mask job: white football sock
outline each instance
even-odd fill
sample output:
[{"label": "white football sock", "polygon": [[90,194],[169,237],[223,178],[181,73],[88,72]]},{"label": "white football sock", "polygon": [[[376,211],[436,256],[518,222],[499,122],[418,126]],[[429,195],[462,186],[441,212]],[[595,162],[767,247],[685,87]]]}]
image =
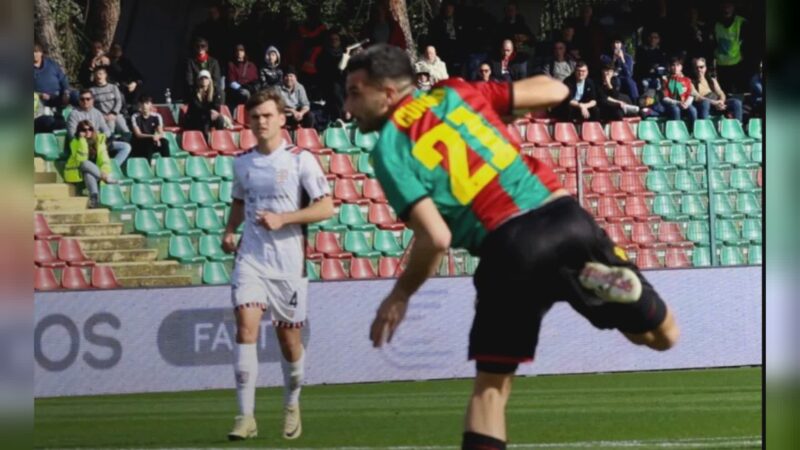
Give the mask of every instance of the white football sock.
[{"label": "white football sock", "polygon": [[285,358],[281,358],[281,362],[284,379],[285,392],[284,403],[286,406],[298,404],[302,384],[304,375],[304,369],[305,349],[303,348],[302,354],[298,360],[294,362],[288,362]]},{"label": "white football sock", "polygon": [[257,349],[256,344],[243,344],[237,343],[235,346],[235,355],[234,368],[239,410],[239,414],[252,416],[254,412],[256,383],[258,374],[258,366]]}]

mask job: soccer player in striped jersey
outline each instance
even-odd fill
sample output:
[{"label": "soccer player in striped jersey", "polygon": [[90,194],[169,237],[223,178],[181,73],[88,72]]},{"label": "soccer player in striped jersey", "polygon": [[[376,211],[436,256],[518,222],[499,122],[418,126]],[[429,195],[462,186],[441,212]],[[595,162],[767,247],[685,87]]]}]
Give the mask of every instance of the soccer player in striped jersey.
[{"label": "soccer player in striped jersey", "polygon": [[381,131],[373,153],[375,172],[391,205],[414,232],[416,240],[410,251],[408,266],[378,309],[369,336],[377,348],[390,341],[406,312],[409,299],[436,269],[449,247],[462,247],[481,258],[473,280],[477,291],[476,312],[469,340],[469,358],[476,361],[477,373],[466,416],[462,449],[505,449],[505,407],[518,363],[532,361],[542,318],[555,301],[566,301],[597,328],[620,330],[631,342],[664,351],[675,344],[679,332],[673,315],[649,283],[574,198],[563,189],[552,171],[535,158],[524,157],[500,118],[519,108],[544,108],[557,105],[569,95],[563,83],[543,75],[512,82],[469,83],[457,78],[440,81],[428,92],[415,91],[413,67],[403,49],[379,44],[352,58],[347,68],[345,109],[357,120],[360,131]]}]

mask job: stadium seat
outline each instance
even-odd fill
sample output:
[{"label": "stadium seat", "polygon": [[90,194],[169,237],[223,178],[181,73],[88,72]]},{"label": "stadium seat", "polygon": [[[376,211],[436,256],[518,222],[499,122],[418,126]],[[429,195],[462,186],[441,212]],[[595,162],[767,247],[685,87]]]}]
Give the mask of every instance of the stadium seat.
[{"label": "stadium seat", "polygon": [[58,140],[54,134],[48,133],[39,133],[34,135],[34,154],[48,161],[56,161],[62,156],[62,148],[59,144]]},{"label": "stadium seat", "polygon": [[686,234],[686,238],[690,241],[696,244],[707,245],[710,243],[710,236],[709,225],[707,221],[691,221],[687,223]]},{"label": "stadium seat", "polygon": [[593,146],[588,147],[585,161],[586,166],[593,168],[607,168],[611,165],[609,162],[607,153],[605,148],[601,146],[597,146],[593,145]]},{"label": "stadium seat", "polygon": [[620,173],[619,187],[621,191],[632,194],[637,194],[647,192],[647,189],[644,184],[643,181],[644,172],[634,171],[624,171]]},{"label": "stadium seat", "polygon": [[747,136],[744,131],[740,122],[736,118],[732,119],[722,118],[720,125],[720,137],[742,144],[751,144],[755,142],[755,139]]},{"label": "stadium seat", "polygon": [[730,187],[739,191],[752,191],[757,187],[753,178],[751,171],[747,169],[738,168],[732,170],[730,173]]},{"label": "stadium seat", "polygon": [[329,170],[331,174],[334,174],[340,177],[353,177],[358,175],[352,164],[352,162],[349,156],[345,154],[332,154],[330,157],[330,166]]},{"label": "stadium seat", "polygon": [[668,194],[659,194],[654,196],[652,208],[653,213],[663,217],[669,220],[675,220],[681,215],[676,205],[672,195]]},{"label": "stadium seat", "polygon": [[368,216],[368,221],[373,224],[380,225],[388,225],[398,223],[394,216],[391,209],[387,203],[373,203],[369,205]]},{"label": "stadium seat", "polygon": [[684,168],[694,167],[699,165],[687,146],[684,144],[671,144],[669,152],[669,164]]},{"label": "stadium seat", "polygon": [[217,200],[211,190],[208,183],[202,182],[193,182],[190,187],[189,200],[194,203],[198,204],[200,206],[208,206],[216,208],[221,208],[225,206],[225,203]]},{"label": "stadium seat", "polygon": [[614,121],[610,123],[610,132],[609,134],[611,139],[616,141],[621,144],[629,145],[635,147],[640,147],[644,145],[645,141],[637,138],[637,137],[633,132],[630,125],[624,121]]},{"label": "stadium seat", "polygon": [[564,179],[563,184],[563,188],[573,196],[577,196],[578,192],[577,173],[567,173]]},{"label": "stadium seat", "polygon": [[325,147],[332,148],[335,152],[349,154],[358,153],[362,150],[352,144],[348,136],[346,129],[338,127],[330,127],[325,130],[323,137]]},{"label": "stadium seat", "polygon": [[199,254],[204,257],[205,257],[210,261],[222,262],[233,261],[235,257],[231,254],[225,253],[222,249],[221,237],[217,235],[202,235],[199,239]]},{"label": "stadium seat", "polygon": [[378,276],[382,278],[391,278],[395,277],[399,275],[398,270],[400,264],[400,259],[396,257],[380,257],[378,264],[379,267],[378,272]]},{"label": "stadium seat", "polygon": [[697,139],[713,145],[724,145],[727,141],[727,139],[721,138],[717,132],[717,130],[712,120],[708,119],[697,119],[694,123],[693,136]]},{"label": "stadium seat", "polygon": [[645,198],[643,195],[634,195],[626,198],[624,211],[625,215],[630,217],[643,219],[658,218],[652,215]]},{"label": "stadium seat", "polygon": [[762,164],[763,160],[763,151],[761,143],[757,143],[751,147],[751,161],[760,165]]},{"label": "stadium seat", "polygon": [[305,273],[307,278],[311,281],[315,281],[320,279],[320,271],[318,268],[318,264],[321,264],[321,259],[320,261],[308,259],[306,259],[305,264]]},{"label": "stadium seat", "polygon": [[518,145],[521,149],[530,148],[534,147],[534,143],[526,143],[521,134],[517,125],[513,123],[509,123],[511,124],[507,124],[506,128],[511,138],[512,143]]},{"label": "stadium seat", "polygon": [[238,123],[233,115],[227,105],[222,104],[220,108],[220,114],[228,119],[232,125],[231,130],[236,132],[240,131],[244,128],[244,124]]},{"label": "stadium seat", "polygon": [[381,256],[380,252],[374,250],[370,244],[367,235],[365,231],[356,231],[353,230],[345,232],[343,240],[344,246],[344,251],[349,252],[358,257],[369,258],[377,258]]},{"label": "stadium seat", "polygon": [[238,146],[240,150],[248,150],[258,145],[257,139],[254,134],[252,130],[246,128],[241,131],[239,137],[239,144]]},{"label": "stadium seat", "polygon": [[180,184],[178,183],[166,183],[162,186],[161,195],[161,202],[173,208],[190,209],[195,209],[197,205],[196,201],[187,199]]},{"label": "stadium seat", "polygon": [[695,145],[700,144],[698,140],[693,138],[686,127],[686,123],[682,120],[667,120],[665,128],[665,137],[680,144],[689,145]]},{"label": "stadium seat", "polygon": [[695,267],[702,267],[711,266],[711,255],[710,248],[706,246],[700,246],[694,248],[692,255],[692,265]]},{"label": "stadium seat", "polygon": [[531,156],[542,162],[543,164],[552,169],[555,165],[552,154],[550,148],[546,147],[534,147],[529,150]]},{"label": "stadium seat", "polygon": [[187,130],[182,133],[181,148],[194,156],[215,156],[216,152],[209,147],[203,134],[201,131],[193,130]]},{"label": "stadium seat", "polygon": [[660,222],[658,230],[658,241],[664,243],[671,244],[685,242],[685,240],[682,229],[680,224],[675,222]]},{"label": "stadium seat", "polygon": [[363,153],[359,155],[358,160],[357,168],[358,172],[363,174],[371,178],[375,177],[374,169],[372,165],[371,159],[371,155],[367,153]]},{"label": "stadium seat", "polygon": [[636,264],[640,269],[654,269],[664,267],[658,256],[657,250],[653,248],[649,248],[640,248],[638,252],[637,251]]},{"label": "stadium seat", "polygon": [[638,138],[652,145],[659,146],[672,144],[671,140],[665,138],[661,131],[657,122],[649,120],[646,120],[639,123],[638,128]]},{"label": "stadium seat", "polygon": [[381,252],[385,256],[400,256],[403,254],[403,250],[392,232],[387,230],[380,230],[380,229],[375,232],[374,239],[374,249]]},{"label": "stadium seat", "polygon": [[139,158],[135,157],[133,158],[128,158],[126,162],[126,171],[128,177],[136,181],[136,183],[151,184],[159,184],[163,183],[163,180],[157,177],[154,173],[150,165],[150,162],[145,158]]},{"label": "stadium seat", "polygon": [[181,128],[176,121],[173,113],[169,106],[165,105],[155,105],[156,112],[161,116],[164,130],[168,132],[176,133],[180,132]]},{"label": "stadium seat", "polygon": [[77,290],[85,290],[92,289],[92,287],[86,279],[83,270],[79,267],[67,267],[62,271],[61,284],[64,289]]},{"label": "stadium seat", "polygon": [[203,264],[202,279],[203,284],[208,285],[223,285],[230,284],[230,276],[223,262],[210,261]]},{"label": "stadium seat", "polygon": [[602,196],[598,198],[597,211],[597,216],[603,218],[611,218],[624,217],[625,215],[620,206],[618,201],[615,197],[611,196]]},{"label": "stadium seat", "polygon": [[737,197],[736,206],[736,211],[751,217],[760,217],[762,213],[761,205],[755,193],[739,193]]},{"label": "stadium seat", "polygon": [[751,265],[761,265],[763,262],[762,245],[758,244],[752,244],[748,246],[747,252],[748,254],[747,263]]},{"label": "stadium seat", "polygon": [[149,209],[141,209],[136,212],[134,219],[134,228],[137,232],[146,234],[149,237],[163,237],[170,236],[171,232],[165,229],[161,224],[154,211]]},{"label": "stadium seat", "polygon": [[729,218],[736,216],[736,212],[734,206],[728,193],[724,192],[714,194],[714,212],[718,217]]},{"label": "stadium seat", "polygon": [[60,260],[54,255],[49,242],[45,240],[34,240],[34,263],[38,266],[50,268],[63,268],[66,264],[65,262]]},{"label": "stadium seat", "polygon": [[344,267],[342,259],[330,258],[323,258],[321,265],[321,271],[320,278],[323,280],[337,280],[349,278],[347,272]]},{"label": "stadium seat", "polygon": [[379,133],[375,132],[362,133],[359,129],[355,129],[354,144],[361,149],[366,152],[371,152],[374,147],[377,143],[379,138]]},{"label": "stadium seat", "polygon": [[742,223],[742,237],[746,240],[755,243],[762,244],[762,220],[755,218],[745,218]]},{"label": "stadium seat", "polygon": [[526,141],[533,143],[538,147],[544,147],[549,148],[562,146],[559,142],[553,140],[544,123],[532,122],[526,126]]},{"label": "stadium seat", "polygon": [[666,249],[665,260],[665,266],[669,268],[684,268],[691,267],[692,265],[684,248],[676,246],[671,246]]},{"label": "stadium seat", "polygon": [[68,265],[78,267],[90,267],[95,265],[95,262],[88,258],[83,251],[78,240],[64,237],[59,241],[58,254],[58,259],[67,263]]},{"label": "stadium seat", "polygon": [[220,177],[224,180],[232,180],[234,176],[234,158],[229,156],[217,156],[214,161],[214,174]]},{"label": "stadium seat", "polygon": [[590,185],[592,192],[599,194],[612,194],[620,191],[618,189],[614,184],[611,173],[605,170],[594,172]]},{"label": "stadium seat", "polygon": [[184,158],[190,155],[188,152],[182,150],[182,149],[178,143],[176,135],[172,132],[166,131],[164,137],[168,143],[169,153],[171,157],[176,158]]},{"label": "stadium seat", "polygon": [[359,257],[351,259],[350,273],[350,277],[354,279],[369,279],[376,278],[375,272],[372,266],[371,260],[367,258],[357,258]]},{"label": "stadium seat", "polygon": [[169,242],[168,253],[169,257],[177,260],[182,264],[188,264],[201,263],[206,261],[206,257],[199,256],[194,246],[190,237],[181,235],[171,236]]},{"label": "stadium seat", "polygon": [[409,228],[405,228],[402,233],[401,244],[404,249],[408,248],[412,241],[414,236],[413,230]]},{"label": "stadium seat", "polygon": [[689,216],[695,218],[707,217],[709,213],[709,210],[700,195],[694,194],[682,194],[680,202],[681,206],[681,213]]},{"label": "stadium seat", "polygon": [[166,158],[160,158],[155,161],[156,165],[155,176],[169,182],[186,183],[191,182],[191,178],[184,175],[175,159],[171,157]]},{"label": "stadium seat", "polygon": [[337,178],[335,181],[333,192],[334,197],[345,202],[355,202],[362,199],[362,195],[358,192],[358,189],[354,180],[350,178]]},{"label": "stadium seat", "polygon": [[624,231],[622,223],[618,222],[612,222],[614,223],[609,223],[605,226],[605,230],[611,240],[616,244],[620,246],[628,245],[631,243]]},{"label": "stadium seat", "polygon": [[751,118],[748,122],[748,136],[753,139],[757,141],[762,141],[762,122],[760,118]]},{"label": "stadium seat", "polygon": [[592,145],[599,146],[616,145],[616,142],[609,140],[604,131],[602,125],[598,122],[587,121],[582,124],[581,131],[581,136],[582,140],[591,143]]},{"label": "stadium seat", "polygon": [[179,209],[169,208],[165,214],[165,228],[177,235],[181,235],[195,237],[203,235],[202,231],[194,228],[186,213],[183,209]]},{"label": "stadium seat", "polygon": [[110,162],[110,174],[114,180],[116,180],[118,185],[123,188],[128,189],[135,181],[127,177],[122,170],[119,165],[113,158]]},{"label": "stadium seat", "polygon": [[239,105],[237,105],[234,111],[234,121],[235,123],[245,128],[242,131],[248,130],[249,125],[245,107],[244,103]]},{"label": "stadium seat", "polygon": [[112,267],[108,266],[97,266],[93,268],[91,276],[91,286],[100,289],[116,289],[122,287],[116,277]]},{"label": "stadium seat", "polygon": [[296,145],[313,151],[325,148],[317,131],[313,128],[298,128],[296,131]]},{"label": "stadium seat", "polygon": [[577,146],[589,145],[589,143],[581,139],[578,134],[574,124],[571,122],[557,122],[554,126],[554,139],[564,145]]},{"label": "stadium seat", "polygon": [[240,152],[239,148],[235,143],[231,131],[225,129],[221,130],[212,130],[210,133],[210,148],[221,155],[232,156]]},{"label": "stadium seat", "polygon": [[575,170],[577,167],[577,154],[576,147],[568,147],[560,147],[558,157],[558,166],[567,169],[571,169]]},{"label": "stadium seat", "polygon": [[337,258],[350,256],[350,254],[343,251],[338,241],[335,233],[327,231],[320,231],[316,236],[315,250],[323,254],[328,257],[337,257]]},{"label": "stadium seat", "polygon": [[[727,169],[716,169],[711,171],[711,185],[714,191],[727,191],[729,188],[729,184],[726,180],[723,175],[723,171],[727,171]],[[705,170],[701,181],[702,188],[706,188],[707,185],[705,181]]]},{"label": "stadium seat", "polygon": [[201,207],[197,210],[196,221],[196,227],[202,230],[208,234],[215,234],[219,235],[223,233],[225,226],[213,207]]},{"label": "stadium seat", "polygon": [[631,236],[631,242],[645,247],[656,243],[657,241],[656,237],[654,234],[650,223],[646,222],[637,222],[632,223]]},{"label": "stadium seat", "polygon": [[[351,229],[356,230],[363,230],[372,229],[361,210],[360,206],[356,204],[351,204],[345,203],[340,206],[338,217],[339,223],[346,225]],[[343,181],[342,179],[337,181]]]},{"label": "stadium seat", "polygon": [[737,244],[741,242],[741,236],[737,228],[735,220],[730,219],[717,219],[715,223],[716,225],[715,239],[719,242],[720,241],[728,243]]},{"label": "stadium seat", "polygon": [[697,193],[702,191],[695,175],[692,171],[685,169],[680,169],[675,172],[674,177],[674,186],[676,190],[688,193]]},{"label": "stadium seat", "polygon": [[720,252],[720,264],[724,266],[739,265],[745,265],[745,260],[742,251],[741,247],[737,245],[727,245],[721,247]]},{"label": "stadium seat", "polygon": [[661,147],[657,145],[653,144],[648,144],[643,147],[642,152],[642,163],[650,167],[659,168],[672,167],[667,161],[661,151]]},{"label": "stadium seat", "polygon": [[672,191],[672,186],[668,178],[668,174],[666,171],[658,170],[651,170],[646,174],[645,186],[649,191],[657,193],[666,193]]},{"label": "stadium seat", "polygon": [[615,147],[613,161],[614,165],[624,168],[633,168],[642,167],[643,165],[640,159],[636,155],[631,146],[622,144]]},{"label": "stadium seat", "polygon": [[207,158],[199,156],[191,156],[187,158],[185,170],[186,175],[192,178],[196,181],[203,181],[212,183],[219,182],[221,178],[213,174],[208,162]]},{"label": "stadium seat", "polygon": [[52,232],[46,219],[43,214],[39,213],[35,213],[34,228],[34,238],[44,240],[56,240],[61,239],[61,236],[56,234]]},{"label": "stadium seat", "polygon": [[40,267],[34,267],[34,289],[38,291],[44,291],[57,290],[61,287],[56,277],[52,268]]}]

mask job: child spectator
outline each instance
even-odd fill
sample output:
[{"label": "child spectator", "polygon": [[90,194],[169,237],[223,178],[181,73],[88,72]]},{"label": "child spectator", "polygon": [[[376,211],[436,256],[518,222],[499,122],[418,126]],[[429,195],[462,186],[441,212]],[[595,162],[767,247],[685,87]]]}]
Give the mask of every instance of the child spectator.
[{"label": "child spectator", "polygon": [[117,85],[108,82],[108,71],[106,66],[97,66],[94,71],[94,84],[90,89],[94,97],[94,105],[103,115],[111,134],[117,133],[130,134],[125,118],[122,113],[124,101],[123,97]]},{"label": "child spectator", "polygon": [[265,54],[265,64],[261,69],[259,77],[260,79],[260,88],[265,89],[280,86],[283,80],[283,72],[280,67],[281,61],[280,51],[274,46],[267,47]]},{"label": "child spectator", "polygon": [[138,104],[139,110],[132,117],[133,138],[132,143],[133,150],[132,151],[135,157],[143,157],[149,160],[154,153],[158,153],[163,157],[170,157],[168,141],[164,138],[163,121],[161,115],[153,110],[152,98],[148,96],[142,96]]}]

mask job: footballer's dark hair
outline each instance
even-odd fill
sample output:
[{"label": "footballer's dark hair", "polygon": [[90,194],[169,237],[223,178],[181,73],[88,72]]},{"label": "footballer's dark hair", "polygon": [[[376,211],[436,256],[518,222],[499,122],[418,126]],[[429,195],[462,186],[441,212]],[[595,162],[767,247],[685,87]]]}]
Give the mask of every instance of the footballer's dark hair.
[{"label": "footballer's dark hair", "polygon": [[369,47],[364,51],[357,54],[351,58],[346,69],[348,74],[360,70],[365,70],[367,74],[369,82],[373,84],[381,84],[387,80],[404,81],[412,82],[414,78],[414,69],[410,59],[406,52],[398,47],[385,44],[378,44]]}]

